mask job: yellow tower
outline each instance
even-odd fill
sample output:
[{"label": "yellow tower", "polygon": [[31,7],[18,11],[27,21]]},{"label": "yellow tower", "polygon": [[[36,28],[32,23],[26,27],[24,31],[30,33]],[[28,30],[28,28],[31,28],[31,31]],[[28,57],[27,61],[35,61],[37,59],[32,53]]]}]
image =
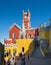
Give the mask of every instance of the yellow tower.
[{"label": "yellow tower", "polygon": [[51,49],[51,20],[50,18],[50,23],[49,34],[50,32],[49,36],[50,46],[49,44],[50,51]]}]

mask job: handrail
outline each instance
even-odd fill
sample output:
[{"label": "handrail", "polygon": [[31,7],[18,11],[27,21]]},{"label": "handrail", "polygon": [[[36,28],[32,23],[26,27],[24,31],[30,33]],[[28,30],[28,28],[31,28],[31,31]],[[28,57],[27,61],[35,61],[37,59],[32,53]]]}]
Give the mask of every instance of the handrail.
[{"label": "handrail", "polygon": [[43,56],[45,56],[45,54],[42,50],[41,46],[40,49],[40,50]]}]

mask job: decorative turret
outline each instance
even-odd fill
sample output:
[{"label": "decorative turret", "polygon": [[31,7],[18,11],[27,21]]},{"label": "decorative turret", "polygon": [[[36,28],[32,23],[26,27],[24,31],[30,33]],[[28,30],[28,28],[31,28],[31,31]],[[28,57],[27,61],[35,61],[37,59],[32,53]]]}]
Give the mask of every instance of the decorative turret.
[{"label": "decorative turret", "polygon": [[44,22],[44,27],[46,27],[46,22]]},{"label": "decorative turret", "polygon": [[44,26],[41,24],[40,27],[40,29]]},{"label": "decorative turret", "polygon": [[28,18],[30,21],[30,12],[28,8]]}]

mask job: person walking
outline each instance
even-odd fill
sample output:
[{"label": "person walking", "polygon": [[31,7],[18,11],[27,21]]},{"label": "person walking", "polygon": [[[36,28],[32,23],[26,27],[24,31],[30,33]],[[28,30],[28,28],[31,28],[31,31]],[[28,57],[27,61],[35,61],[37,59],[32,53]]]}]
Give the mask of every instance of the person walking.
[{"label": "person walking", "polygon": [[26,54],[22,55],[21,61],[21,65],[26,65],[25,59],[25,55]]},{"label": "person walking", "polygon": [[17,59],[15,55],[15,64],[13,65],[17,65]]},{"label": "person walking", "polygon": [[14,65],[15,63],[15,58],[13,56],[11,59],[11,65]]},{"label": "person walking", "polygon": [[7,65],[11,65],[11,63],[10,59],[8,59],[7,64]]}]

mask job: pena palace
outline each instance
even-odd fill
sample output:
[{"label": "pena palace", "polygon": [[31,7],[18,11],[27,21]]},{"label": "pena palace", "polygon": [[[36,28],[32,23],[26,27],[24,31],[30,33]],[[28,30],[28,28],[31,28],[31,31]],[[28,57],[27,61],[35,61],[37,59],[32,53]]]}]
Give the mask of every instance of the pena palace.
[{"label": "pena palace", "polygon": [[23,38],[28,39],[34,39],[36,37],[34,36],[39,36],[39,28],[35,29],[37,28],[32,28],[31,26],[30,15],[30,11],[29,10],[26,12],[23,11],[22,14],[22,27],[20,27],[15,23],[12,25],[11,26],[9,30],[9,39],[5,38],[7,39],[4,39],[4,43],[7,44],[14,43],[15,41],[15,39],[25,39]]}]

